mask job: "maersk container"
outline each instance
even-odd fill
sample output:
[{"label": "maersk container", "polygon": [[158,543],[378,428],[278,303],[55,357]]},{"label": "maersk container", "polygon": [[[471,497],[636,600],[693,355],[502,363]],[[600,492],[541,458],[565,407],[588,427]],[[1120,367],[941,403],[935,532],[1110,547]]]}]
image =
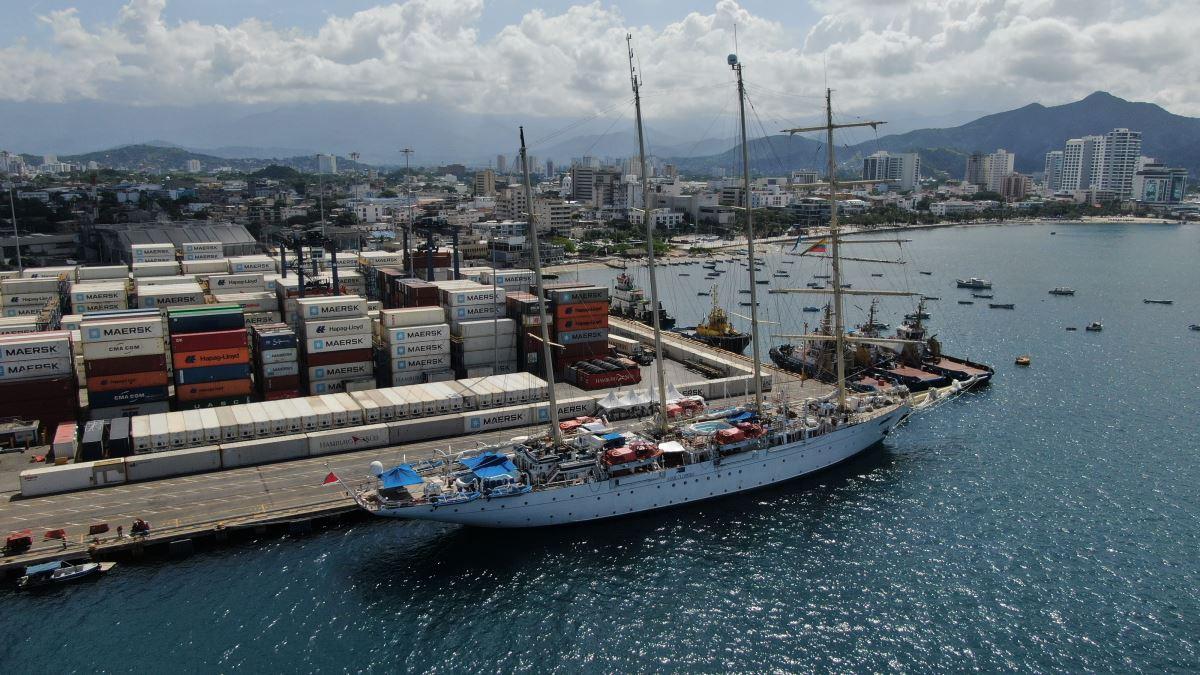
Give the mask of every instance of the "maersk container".
[{"label": "maersk container", "polygon": [[170,445],[170,434],[168,417],[169,413],[151,415],[149,420],[150,428],[150,447],[151,451],[168,449]]},{"label": "maersk container", "polygon": [[307,434],[309,455],[316,456],[382,447],[388,445],[390,441],[388,424],[378,423],[376,424],[357,426],[353,428],[324,431]]},{"label": "maersk container", "polygon": [[385,309],[380,311],[380,322],[383,327],[389,329],[431,325],[445,322],[445,315],[441,307],[413,307],[415,308]]},{"label": "maersk container", "polygon": [[365,349],[372,347],[372,340],[369,332],[360,334],[338,335],[310,338],[305,341],[306,354]]},{"label": "maersk container", "polygon": [[203,442],[206,444],[218,443],[222,440],[221,425],[217,410],[213,409],[200,409],[203,432]]},{"label": "maersk container", "polygon": [[222,442],[231,442],[240,439],[240,432],[237,417],[232,407],[223,407],[214,409],[219,422],[219,428]]},{"label": "maersk container", "polygon": [[448,339],[450,335],[450,326],[443,322],[433,325],[383,329],[380,337],[383,342],[394,345],[404,343],[429,342]]},{"label": "maersk container", "polygon": [[450,341],[442,339],[428,342],[404,343],[387,345],[388,359],[402,358],[408,360],[416,358],[441,355],[450,353]]},{"label": "maersk container", "polygon": [[502,303],[498,305],[471,305],[445,308],[445,320],[450,322],[452,334],[456,334],[459,329],[458,324],[471,321],[501,319],[505,317],[505,307]]},{"label": "maersk container", "polygon": [[517,336],[513,332],[508,334],[482,335],[466,338],[462,338],[458,343],[463,351],[496,350],[507,350],[514,349],[517,345]]},{"label": "maersk container", "polygon": [[80,324],[81,337],[86,342],[98,342],[155,339],[161,342],[164,336],[163,322],[159,316],[119,318],[114,317],[99,319],[89,316]]},{"label": "maersk container", "polygon": [[155,277],[178,276],[180,272],[179,264],[175,262],[161,261],[156,261],[152,262],[135,262],[131,267],[131,276],[135,279],[147,277]]},{"label": "maersk container", "polygon": [[295,363],[298,359],[298,350],[294,348],[285,348],[281,349],[272,349],[258,352],[259,361],[265,365],[287,363]]},{"label": "maersk container", "polygon": [[436,370],[443,370],[450,367],[450,358],[449,353],[425,356],[398,357],[390,360],[392,374],[405,373],[421,373]]},{"label": "maersk container", "polygon": [[126,478],[129,482],[150,480],[215,471],[221,468],[220,448],[216,445],[209,445],[199,447],[161,452],[129,458],[125,460],[125,470]]},{"label": "maersk container", "polygon": [[32,360],[8,363],[0,363],[0,382],[14,382],[28,380],[68,377],[75,374],[74,361],[68,354],[60,357],[49,358],[42,360]]},{"label": "maersk container", "polygon": [[505,290],[498,288],[477,286],[471,289],[445,289],[440,292],[443,306],[455,307],[473,305],[502,305],[505,301]]},{"label": "maersk container", "polygon": [[369,361],[346,363],[312,367],[307,369],[307,375],[309,382],[330,381],[339,381],[349,379],[355,379],[373,374],[373,363]]},{"label": "maersk container", "polygon": [[222,467],[226,469],[288,460],[308,456],[308,440],[305,434],[291,435],[271,438],[251,440],[222,444],[220,447]]},{"label": "maersk container", "polygon": [[491,410],[464,414],[463,419],[464,425],[462,431],[468,434],[497,429],[509,428],[532,424],[533,413],[530,406],[511,406]]},{"label": "maersk container", "polygon": [[26,470],[20,472],[20,489],[22,497],[33,497],[74,491],[91,488],[93,472],[92,462],[77,463]]},{"label": "maersk container", "polygon": [[355,296],[324,296],[324,297],[296,299],[297,311],[305,322],[317,320],[353,318],[366,316],[367,307],[365,298]]},{"label": "maersk container", "polygon": [[246,256],[239,256],[229,257],[228,260],[231,273],[274,273],[278,272],[276,261],[269,256],[263,255],[250,255]]},{"label": "maersk container", "polygon": [[250,439],[255,437],[255,427],[253,417],[246,405],[231,406],[231,409],[235,416],[239,439]]}]

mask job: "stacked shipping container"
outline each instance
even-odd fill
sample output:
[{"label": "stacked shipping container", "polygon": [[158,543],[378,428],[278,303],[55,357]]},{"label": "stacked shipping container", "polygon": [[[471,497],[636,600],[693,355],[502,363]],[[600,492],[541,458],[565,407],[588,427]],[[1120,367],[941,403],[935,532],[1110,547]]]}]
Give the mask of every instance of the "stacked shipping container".
[{"label": "stacked shipping container", "polygon": [[418,384],[432,379],[441,379],[450,368],[450,332],[441,309],[436,307],[416,307],[412,308],[381,310],[377,326],[381,354],[390,374],[391,386]]},{"label": "stacked shipping container", "polygon": [[345,393],[348,383],[352,388],[374,382],[374,354],[371,321],[367,314],[367,300],[358,296],[333,296],[297,299],[296,305],[303,332],[305,380],[309,394]]},{"label": "stacked shipping container", "polygon": [[80,335],[91,419],[104,419],[129,415],[149,414],[168,410],[169,378],[164,337],[163,319],[157,310],[124,312],[112,312],[84,317],[80,322]]},{"label": "stacked shipping container", "polygon": [[68,421],[74,423],[78,415],[78,393],[69,331],[47,332],[0,336],[0,416],[21,418],[28,421],[39,420],[47,429]]},{"label": "stacked shipping container", "polygon": [[213,305],[205,307],[170,310],[167,315],[171,346],[172,362],[175,372],[175,389],[177,408],[197,409],[248,402],[253,388],[247,335],[242,307],[235,305]]},{"label": "stacked shipping container", "polygon": [[267,401],[296,397],[301,396],[301,384],[298,342],[295,332],[283,322],[252,327],[251,332],[254,342],[254,356],[256,367],[256,378],[260,397]]}]

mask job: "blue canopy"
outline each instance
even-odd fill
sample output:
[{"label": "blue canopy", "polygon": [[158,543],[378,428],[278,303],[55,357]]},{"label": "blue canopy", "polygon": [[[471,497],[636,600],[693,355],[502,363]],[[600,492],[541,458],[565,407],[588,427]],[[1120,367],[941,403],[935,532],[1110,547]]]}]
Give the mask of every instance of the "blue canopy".
[{"label": "blue canopy", "polygon": [[494,477],[506,474],[512,474],[516,472],[516,466],[504,455],[492,452],[488,452],[477,456],[458,460],[480,479]]},{"label": "blue canopy", "polygon": [[54,561],[30,566],[26,568],[25,573],[28,575],[40,574],[54,571],[60,568],[64,565],[63,561]]},{"label": "blue canopy", "polygon": [[424,482],[421,477],[409,464],[403,464],[390,469],[379,476],[382,484],[382,489],[388,489],[412,485],[418,485]]},{"label": "blue canopy", "polygon": [[748,422],[756,418],[756,414],[749,412],[742,412],[742,413],[729,418],[728,417],[728,421],[732,423]]},{"label": "blue canopy", "polygon": [[614,433],[616,432],[602,435],[601,439],[605,441],[623,441],[623,436],[619,433]]}]

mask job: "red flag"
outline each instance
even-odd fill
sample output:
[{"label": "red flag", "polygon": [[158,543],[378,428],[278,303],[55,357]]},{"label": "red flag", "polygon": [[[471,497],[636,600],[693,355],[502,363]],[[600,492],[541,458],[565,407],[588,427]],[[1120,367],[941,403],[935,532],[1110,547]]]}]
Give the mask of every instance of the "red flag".
[{"label": "red flag", "polygon": [[339,482],[339,479],[334,472],[330,472],[323,481],[322,485],[327,485],[331,483]]}]

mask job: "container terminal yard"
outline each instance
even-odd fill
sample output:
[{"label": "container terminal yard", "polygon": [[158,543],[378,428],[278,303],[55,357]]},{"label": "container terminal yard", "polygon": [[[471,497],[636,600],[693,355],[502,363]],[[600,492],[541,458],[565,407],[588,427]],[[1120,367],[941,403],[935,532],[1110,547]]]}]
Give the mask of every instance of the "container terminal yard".
[{"label": "container terminal yard", "polygon": [[[185,552],[197,542],[280,523],[304,530],[317,518],[347,515],[354,505],[341,489],[320,484],[330,471],[357,482],[371,460],[412,460],[543,429],[548,416],[546,382],[535,374],[553,367],[560,415],[633,418],[649,413],[645,358],[650,329],[608,316],[608,288],[582,284],[551,284],[541,300],[530,293],[531,270],[456,269],[448,252],[406,256],[385,251],[326,257],[323,251],[298,247],[294,254],[221,257],[220,245],[189,244],[180,250],[168,243],[132,246],[129,266],[37,268],[0,275],[0,443],[18,451],[0,456],[0,527],[32,544],[8,548],[0,568],[9,571],[40,560],[136,553],[158,546]],[[663,346],[671,395],[737,401],[751,389],[749,360],[672,335]],[[787,380],[789,397],[823,396],[828,388],[771,370],[764,374],[764,387]],[[152,523],[149,535],[133,538],[115,534],[140,518]],[[541,316],[550,335],[551,363],[544,361]]]}]

